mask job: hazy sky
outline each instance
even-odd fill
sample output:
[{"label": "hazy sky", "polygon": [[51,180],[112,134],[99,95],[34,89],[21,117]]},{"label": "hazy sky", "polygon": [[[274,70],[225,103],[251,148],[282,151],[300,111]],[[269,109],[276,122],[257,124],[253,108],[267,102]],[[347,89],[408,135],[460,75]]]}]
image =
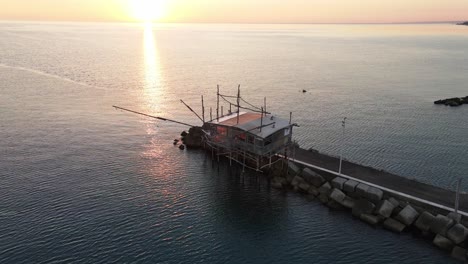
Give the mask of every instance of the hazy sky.
[{"label": "hazy sky", "polygon": [[[307,0],[153,0],[158,3],[155,5],[146,3],[150,8],[139,8],[151,12],[157,8],[162,10],[155,11],[154,16],[163,22],[213,22],[284,23],[320,23],[399,22],[434,21],[449,21],[468,20],[468,0]],[[141,0],[0,0],[0,20],[46,20],[87,21],[132,21],[143,19],[141,14],[136,16],[133,9]]]}]

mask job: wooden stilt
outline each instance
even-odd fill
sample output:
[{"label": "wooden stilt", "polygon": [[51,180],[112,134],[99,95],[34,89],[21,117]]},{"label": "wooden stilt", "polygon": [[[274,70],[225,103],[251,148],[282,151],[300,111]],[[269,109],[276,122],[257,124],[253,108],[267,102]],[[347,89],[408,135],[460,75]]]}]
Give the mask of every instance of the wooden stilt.
[{"label": "wooden stilt", "polygon": [[202,115],[203,121],[205,124],[205,114],[204,99],[202,94],[201,98],[202,104]]},{"label": "wooden stilt", "polygon": [[218,122],[219,120],[219,95],[220,97],[219,90],[219,85],[217,85],[217,101],[216,116]]}]

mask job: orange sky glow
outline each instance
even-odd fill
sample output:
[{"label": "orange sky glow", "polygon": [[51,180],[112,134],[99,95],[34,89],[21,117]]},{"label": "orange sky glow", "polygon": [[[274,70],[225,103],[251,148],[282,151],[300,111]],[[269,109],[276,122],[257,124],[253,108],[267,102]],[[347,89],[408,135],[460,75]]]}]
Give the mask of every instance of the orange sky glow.
[{"label": "orange sky glow", "polygon": [[457,21],[468,20],[468,0],[395,0],[391,1],[359,0],[248,0],[39,0],[0,0],[0,20],[90,21],[131,22],[151,21],[159,22],[198,23],[381,23],[404,22]]}]

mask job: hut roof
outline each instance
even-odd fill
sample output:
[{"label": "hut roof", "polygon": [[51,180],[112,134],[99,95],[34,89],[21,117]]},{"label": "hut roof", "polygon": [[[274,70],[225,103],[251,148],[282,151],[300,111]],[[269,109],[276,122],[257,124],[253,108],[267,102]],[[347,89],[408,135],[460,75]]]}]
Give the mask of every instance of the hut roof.
[{"label": "hut roof", "polygon": [[[262,113],[240,112],[239,115],[239,122],[237,122],[237,113],[232,113],[219,119],[208,122],[212,124],[238,128],[239,129],[253,134],[261,138],[265,138],[273,134],[278,131],[291,126],[288,120],[282,119],[272,115],[267,115],[262,118]],[[260,128],[263,124],[263,126],[260,130]]]}]

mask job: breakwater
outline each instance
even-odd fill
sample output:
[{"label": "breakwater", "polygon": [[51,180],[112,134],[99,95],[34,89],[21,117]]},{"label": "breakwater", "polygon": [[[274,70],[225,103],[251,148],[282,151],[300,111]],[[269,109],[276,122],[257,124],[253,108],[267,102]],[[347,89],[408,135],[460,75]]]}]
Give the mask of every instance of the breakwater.
[{"label": "breakwater", "polygon": [[[283,169],[278,165],[270,171],[272,187],[287,191],[294,191],[306,196],[310,199],[319,201],[333,210],[347,210],[353,216],[374,227],[381,227],[392,232],[401,233],[411,233],[422,239],[431,239],[434,246],[449,253],[459,261],[466,262],[468,258],[468,220],[465,212],[454,213],[449,206],[444,204],[452,198],[453,192],[413,181],[394,175],[390,179],[395,187],[391,189],[377,184],[385,185],[387,179],[380,177],[386,173],[371,168],[347,162],[347,171],[356,173],[363,172],[367,182],[358,177],[352,177],[348,175],[339,175],[328,169],[301,161],[297,157],[288,162],[287,170]],[[337,158],[297,148],[299,158],[313,160],[324,165],[329,164]],[[450,197],[442,197],[438,195],[445,195]],[[409,180],[411,184],[405,185]],[[395,188],[402,186],[401,190]],[[426,199],[420,198],[421,194]]]}]

